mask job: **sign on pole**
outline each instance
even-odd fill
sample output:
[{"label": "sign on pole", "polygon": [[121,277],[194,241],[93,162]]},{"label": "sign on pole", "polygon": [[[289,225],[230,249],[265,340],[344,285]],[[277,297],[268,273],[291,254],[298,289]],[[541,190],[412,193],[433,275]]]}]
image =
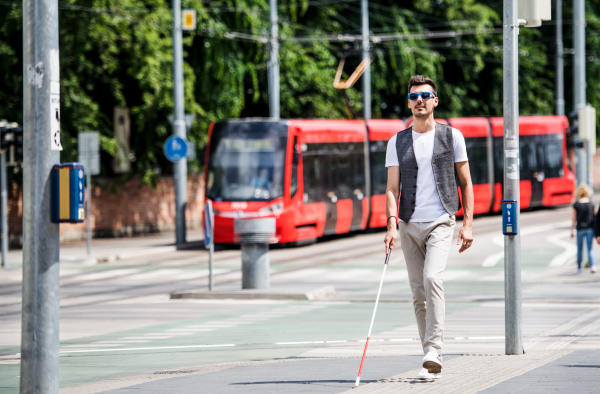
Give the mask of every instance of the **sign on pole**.
[{"label": "sign on pole", "polygon": [[82,163],[85,167],[84,170],[91,175],[100,175],[100,162],[99,139],[99,133],[96,131],[89,131],[87,132],[80,132],[78,135],[78,162]]},{"label": "sign on pole", "polygon": [[169,161],[176,163],[186,157],[188,152],[188,146],[187,141],[183,138],[176,135],[171,135],[166,141],[164,147],[164,151],[167,158]]},{"label": "sign on pole", "polygon": [[182,10],[183,21],[182,22],[182,29],[185,30],[195,30],[196,28],[196,10],[187,9],[186,10]]},{"label": "sign on pole", "polygon": [[205,204],[204,217],[204,240],[205,248],[209,248],[209,291],[212,291],[213,287],[213,266],[214,244],[214,233],[213,229],[214,221],[214,212],[212,207],[212,203],[209,199]]},{"label": "sign on pole", "polygon": [[205,203],[204,220],[204,240],[205,248],[208,249],[213,242],[213,229],[214,215],[211,202],[210,200]]},{"label": "sign on pole", "polygon": [[84,165],[84,171],[86,175],[87,197],[86,216],[87,214],[87,254],[91,256],[91,221],[92,195],[91,176],[100,174],[99,132],[95,131],[90,131],[86,132],[80,132],[78,135],[78,161]]}]

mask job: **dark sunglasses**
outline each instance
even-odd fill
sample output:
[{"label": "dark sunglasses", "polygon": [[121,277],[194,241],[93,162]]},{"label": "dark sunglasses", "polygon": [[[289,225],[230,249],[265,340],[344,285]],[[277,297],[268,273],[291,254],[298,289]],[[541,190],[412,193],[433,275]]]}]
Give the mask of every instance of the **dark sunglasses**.
[{"label": "dark sunglasses", "polygon": [[434,98],[437,96],[436,95],[430,92],[423,92],[421,93],[410,93],[409,92],[408,97],[410,101],[415,101],[417,100],[420,95],[422,99],[422,100],[426,101],[430,99],[430,98]]}]

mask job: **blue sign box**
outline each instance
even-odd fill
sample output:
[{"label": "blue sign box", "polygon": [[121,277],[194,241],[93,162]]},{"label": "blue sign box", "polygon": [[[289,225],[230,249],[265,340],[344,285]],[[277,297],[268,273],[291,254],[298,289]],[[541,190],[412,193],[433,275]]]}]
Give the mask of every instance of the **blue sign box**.
[{"label": "blue sign box", "polygon": [[188,146],[187,141],[183,138],[176,135],[171,135],[166,141],[164,147],[164,151],[167,158],[169,161],[176,163],[186,157],[188,152]]},{"label": "blue sign box", "polygon": [[84,182],[84,166],[80,163],[65,163],[54,165],[51,172],[51,220],[55,223],[80,223],[84,221],[84,199],[85,195]]},{"label": "blue sign box", "polygon": [[518,208],[517,200],[502,200],[502,213],[503,221],[502,219],[503,233],[505,235],[517,235],[518,231],[517,214],[517,206]]}]

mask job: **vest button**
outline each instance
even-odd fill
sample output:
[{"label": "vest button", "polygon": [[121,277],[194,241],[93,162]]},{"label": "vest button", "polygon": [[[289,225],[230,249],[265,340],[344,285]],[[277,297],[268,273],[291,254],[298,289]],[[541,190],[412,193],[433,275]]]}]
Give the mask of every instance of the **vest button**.
[{"label": "vest button", "polygon": [[418,167],[416,167],[414,168],[418,170]]}]

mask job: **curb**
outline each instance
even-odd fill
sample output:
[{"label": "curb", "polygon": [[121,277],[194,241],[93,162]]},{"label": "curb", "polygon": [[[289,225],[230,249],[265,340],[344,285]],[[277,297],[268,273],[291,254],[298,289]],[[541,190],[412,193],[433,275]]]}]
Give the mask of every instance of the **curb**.
[{"label": "curb", "polygon": [[95,258],[91,258],[83,260],[83,264],[104,264],[135,257],[141,257],[150,255],[174,252],[181,250],[187,250],[201,247],[204,250],[204,240],[199,241],[194,241],[181,245],[173,245],[157,247],[153,247],[144,250],[124,253],[116,255],[111,255]]},{"label": "curb", "polygon": [[254,289],[234,291],[175,291],[170,294],[170,299],[236,299],[247,300],[254,299],[277,300],[299,300],[310,301],[317,300],[336,294],[334,286],[325,286],[320,288],[302,293],[295,293],[271,292],[260,289]]}]

